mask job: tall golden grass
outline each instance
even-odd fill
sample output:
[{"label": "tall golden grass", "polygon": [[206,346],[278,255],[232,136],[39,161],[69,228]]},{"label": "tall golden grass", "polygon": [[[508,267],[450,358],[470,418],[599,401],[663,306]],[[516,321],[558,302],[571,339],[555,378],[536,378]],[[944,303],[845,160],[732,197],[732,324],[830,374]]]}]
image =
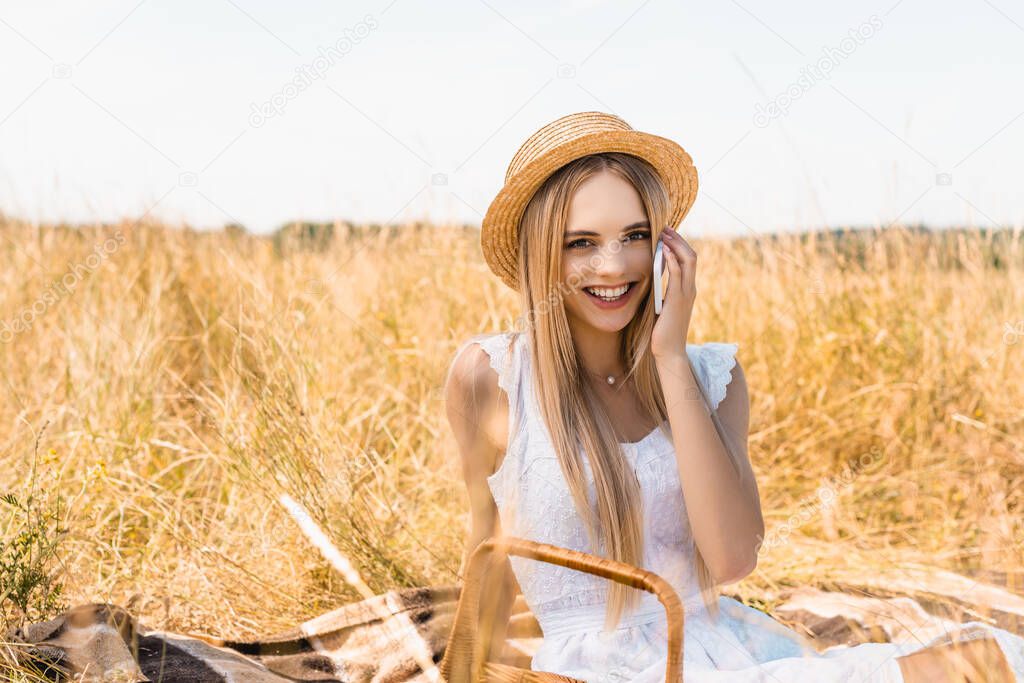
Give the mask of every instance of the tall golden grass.
[{"label": "tall golden grass", "polygon": [[[248,637],[274,632],[360,596],[335,575],[275,500],[284,491],[304,505],[376,591],[402,586],[456,583],[468,525],[468,502],[454,440],[445,421],[441,387],[453,350],[470,335],[513,327],[518,298],[489,273],[479,253],[476,230],[448,225],[410,225],[374,230],[340,226],[328,240],[276,240],[238,231],[202,232],[144,221],[93,227],[33,226],[7,218],[0,221],[0,313],[3,317],[0,488],[23,492],[38,436],[38,476],[46,502],[61,492],[65,534],[55,568],[67,604],[104,600],[130,606],[149,626]],[[865,233],[691,241],[700,256],[691,342],[736,341],[751,395],[750,455],[758,476],[768,535],[757,570],[735,589],[751,605],[778,585],[827,585],[835,575],[920,562],[982,576],[1020,590],[1024,580],[1024,253],[1021,231],[936,233],[896,228]],[[54,286],[76,268],[79,278],[62,292]],[[30,328],[10,330],[19,316]]]}]

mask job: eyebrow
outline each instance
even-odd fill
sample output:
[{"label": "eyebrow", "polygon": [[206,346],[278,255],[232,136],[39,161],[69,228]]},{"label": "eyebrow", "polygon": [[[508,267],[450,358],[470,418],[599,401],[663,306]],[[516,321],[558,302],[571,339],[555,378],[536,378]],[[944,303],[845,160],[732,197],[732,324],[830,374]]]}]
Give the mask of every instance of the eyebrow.
[{"label": "eyebrow", "polygon": [[[599,233],[588,230],[574,230],[566,233],[565,237],[599,236]],[[650,223],[646,220],[642,220],[626,226],[622,229],[622,232],[637,228],[644,227],[650,228]]]}]

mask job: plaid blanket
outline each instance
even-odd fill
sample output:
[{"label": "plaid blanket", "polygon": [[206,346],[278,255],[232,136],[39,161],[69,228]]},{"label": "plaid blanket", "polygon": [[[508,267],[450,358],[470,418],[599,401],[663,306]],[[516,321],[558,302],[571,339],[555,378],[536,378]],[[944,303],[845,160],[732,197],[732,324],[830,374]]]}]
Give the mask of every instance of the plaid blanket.
[{"label": "plaid blanket", "polygon": [[101,603],[79,605],[49,621],[32,624],[7,634],[5,647],[21,667],[35,668],[52,680],[109,681],[168,683],[273,683],[295,681],[391,683],[429,681],[417,663],[417,654],[439,664],[452,626],[460,590],[457,585],[394,590],[330,611],[283,633],[253,641],[231,641],[148,629],[120,606]]},{"label": "plaid blanket", "polygon": [[[157,683],[215,683],[300,681],[382,683],[430,681],[417,662],[440,664],[452,626],[461,588],[453,585],[398,589],[332,610],[283,633],[251,641],[231,641],[198,634],[180,634],[148,629],[119,606],[101,603],[80,605],[51,620],[9,632],[0,650],[0,659],[44,672],[50,680],[150,682]],[[896,575],[878,574],[836,581],[847,590],[832,593],[808,587],[785,589],[770,598],[777,602],[773,616],[811,637],[820,648],[866,641],[887,642],[912,636],[922,641],[949,631],[957,624],[985,613],[987,622],[1024,635],[1024,598],[1001,587],[938,569],[901,569]],[[505,647],[497,656],[501,662],[527,669],[542,633],[520,594],[512,609]]]}]

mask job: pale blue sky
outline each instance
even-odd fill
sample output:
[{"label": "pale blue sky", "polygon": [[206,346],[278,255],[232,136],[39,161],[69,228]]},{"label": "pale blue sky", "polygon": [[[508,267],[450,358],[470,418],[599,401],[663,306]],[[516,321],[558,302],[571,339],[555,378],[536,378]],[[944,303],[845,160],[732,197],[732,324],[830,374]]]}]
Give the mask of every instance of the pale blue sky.
[{"label": "pale blue sky", "polygon": [[[255,232],[269,231],[289,219],[480,221],[517,147],[535,129],[565,113],[595,109],[617,113],[636,128],[675,139],[692,155],[700,174],[702,192],[683,227],[684,234],[731,234],[850,224],[887,224],[896,218],[933,224],[1021,225],[1024,220],[1024,87],[1024,5],[1008,0],[888,0],[876,4],[741,0],[720,3],[466,0],[428,3],[409,0],[271,3],[265,0],[0,3],[0,59],[4,65],[0,104],[0,211],[36,220],[109,220],[144,213],[209,228],[236,219]],[[785,114],[754,116],[787,89],[794,94]],[[302,91],[284,92],[301,70],[318,73]],[[252,107],[277,99],[277,113],[257,119]],[[332,64],[316,57],[348,35]],[[829,77],[807,71],[814,65],[832,67]]]}]

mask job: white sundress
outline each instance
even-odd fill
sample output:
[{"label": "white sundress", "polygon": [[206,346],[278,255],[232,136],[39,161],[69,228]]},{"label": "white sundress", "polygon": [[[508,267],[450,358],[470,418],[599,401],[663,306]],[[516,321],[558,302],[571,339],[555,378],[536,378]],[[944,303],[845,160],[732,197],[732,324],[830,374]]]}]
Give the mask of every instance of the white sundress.
[{"label": "white sundress", "polygon": [[[897,682],[903,680],[896,658],[934,642],[865,643],[833,647],[818,653],[811,641],[766,614],[729,597],[718,596],[720,615],[717,620],[708,613],[698,590],[693,558],[693,544],[671,440],[657,427],[639,441],[620,444],[641,485],[644,514],[644,567],[666,579],[676,590],[685,608],[683,661],[685,680],[700,682]],[[527,604],[545,635],[531,662],[531,670],[560,674],[593,683],[661,683],[664,679],[667,651],[666,613],[655,595],[644,590],[637,610],[624,613],[616,631],[603,631],[608,581],[594,575],[522,557],[508,557]],[[488,479],[505,534],[592,553],[583,524],[576,511],[531,386],[529,340],[525,333],[508,332],[473,336],[458,351],[475,342],[486,351],[509,401],[509,446],[497,470]],[[713,408],[724,398],[739,345],[731,343],[686,344],[686,351]],[[972,620],[961,625],[963,634],[984,632],[996,638],[1019,682],[1024,683],[1024,637]],[[596,500],[586,456],[582,461],[590,483],[590,501]]]}]

